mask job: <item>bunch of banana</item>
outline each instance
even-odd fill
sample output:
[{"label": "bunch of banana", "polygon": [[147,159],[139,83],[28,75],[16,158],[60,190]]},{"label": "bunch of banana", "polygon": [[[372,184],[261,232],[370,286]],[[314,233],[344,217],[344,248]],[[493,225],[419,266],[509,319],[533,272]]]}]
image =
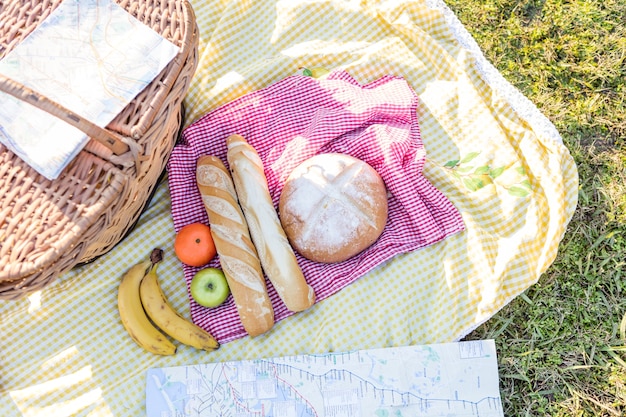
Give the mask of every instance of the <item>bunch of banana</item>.
[{"label": "bunch of banana", "polygon": [[123,276],[118,291],[118,309],[122,323],[129,334],[137,344],[152,353],[163,355],[173,355],[176,351],[176,346],[168,339],[167,335],[181,343],[203,350],[212,351],[219,348],[219,344],[213,336],[198,326],[182,317],[171,305],[166,298],[158,281],[157,268],[158,264],[162,259],[162,253],[161,249],[155,249],[151,255],[151,260],[138,263],[129,269],[127,273]]}]

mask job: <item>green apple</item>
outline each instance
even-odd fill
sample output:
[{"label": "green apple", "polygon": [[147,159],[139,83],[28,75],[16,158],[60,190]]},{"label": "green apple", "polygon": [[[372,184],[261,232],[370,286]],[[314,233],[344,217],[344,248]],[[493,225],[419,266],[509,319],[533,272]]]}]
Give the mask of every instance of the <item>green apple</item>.
[{"label": "green apple", "polygon": [[220,269],[214,268],[206,268],[197,272],[192,279],[190,286],[191,297],[199,304],[206,307],[216,307],[223,303],[230,293],[230,290],[224,274]]}]

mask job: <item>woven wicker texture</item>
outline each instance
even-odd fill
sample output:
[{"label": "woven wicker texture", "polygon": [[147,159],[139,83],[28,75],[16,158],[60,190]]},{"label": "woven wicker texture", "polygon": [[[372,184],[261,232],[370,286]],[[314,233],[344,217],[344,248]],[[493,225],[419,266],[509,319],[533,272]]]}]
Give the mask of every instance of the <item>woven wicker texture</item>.
[{"label": "woven wicker texture", "polygon": [[[85,123],[74,125],[91,136],[120,138],[129,150],[120,156],[93,140],[56,180],[51,181],[38,174],[5,147],[0,144],[0,234],[2,241],[0,248],[0,298],[11,299],[18,298],[49,284],[61,274],[108,251],[122,239],[136,222],[163,171],[179,132],[182,121],[182,102],[197,66],[197,27],[193,11],[189,3],[181,0],[143,1],[118,1],[129,13],[181,48],[179,53],[152,83],[141,92],[104,130]],[[10,51],[59,5],[59,0],[49,2],[10,0],[0,6],[0,58]],[[0,86],[5,92],[16,87],[6,80]],[[59,108],[50,102],[48,112],[57,116]]]}]

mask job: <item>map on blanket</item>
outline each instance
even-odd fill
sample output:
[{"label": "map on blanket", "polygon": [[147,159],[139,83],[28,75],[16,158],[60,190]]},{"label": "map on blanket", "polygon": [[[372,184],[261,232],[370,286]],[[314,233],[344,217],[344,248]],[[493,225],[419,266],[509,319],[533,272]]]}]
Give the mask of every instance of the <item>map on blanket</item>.
[{"label": "map on blanket", "polygon": [[146,409],[148,417],[201,416],[264,417],[344,417],[465,416],[503,417],[495,344],[492,340],[374,349],[349,352],[291,356],[275,358],[148,369],[146,384]]}]

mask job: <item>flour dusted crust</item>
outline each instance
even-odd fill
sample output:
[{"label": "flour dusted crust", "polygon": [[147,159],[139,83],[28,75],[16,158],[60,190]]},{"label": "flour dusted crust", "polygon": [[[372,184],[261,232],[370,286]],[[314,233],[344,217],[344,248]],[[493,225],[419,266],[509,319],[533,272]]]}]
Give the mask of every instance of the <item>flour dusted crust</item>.
[{"label": "flour dusted crust", "polygon": [[227,138],[227,156],[238,200],[248,225],[251,237],[258,254],[261,265],[267,277],[273,285],[279,296],[290,311],[297,312],[305,310],[312,306],[315,301],[315,293],[313,288],[308,284],[299,266],[294,252],[283,230],[270,195],[262,161],[253,147],[240,135],[232,135]]},{"label": "flour dusted crust", "polygon": [[382,233],[386,223],[388,214],[387,192],[382,178],[372,167],[363,161],[345,154],[332,153],[317,155],[303,162],[290,174],[282,191],[279,203],[279,216],[285,232],[295,250],[307,259],[318,262],[331,263],[344,261],[359,253],[374,243]]},{"label": "flour dusted crust", "polygon": [[257,336],[270,330],[274,324],[274,311],[267,290],[259,258],[250,236],[247,223],[239,205],[235,187],[228,169],[220,159],[214,156],[202,156],[197,160],[196,178],[198,188],[208,216],[212,235],[220,260],[220,264],[228,282],[238,313],[244,328],[250,336]]}]

